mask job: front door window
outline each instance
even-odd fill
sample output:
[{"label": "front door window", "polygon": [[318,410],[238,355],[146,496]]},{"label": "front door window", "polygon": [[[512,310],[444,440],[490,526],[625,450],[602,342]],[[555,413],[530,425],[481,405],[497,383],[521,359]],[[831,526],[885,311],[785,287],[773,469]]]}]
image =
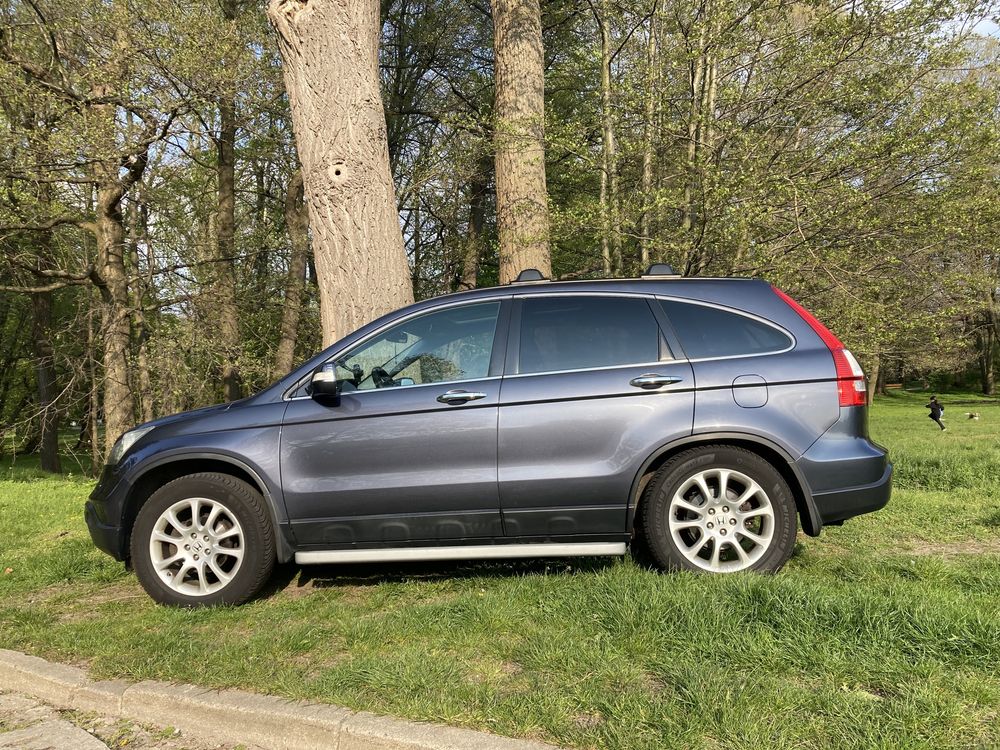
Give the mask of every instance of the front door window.
[{"label": "front door window", "polygon": [[449,308],[409,319],[377,335],[335,360],[344,391],[399,387],[480,379],[488,376],[500,302],[489,302]]}]

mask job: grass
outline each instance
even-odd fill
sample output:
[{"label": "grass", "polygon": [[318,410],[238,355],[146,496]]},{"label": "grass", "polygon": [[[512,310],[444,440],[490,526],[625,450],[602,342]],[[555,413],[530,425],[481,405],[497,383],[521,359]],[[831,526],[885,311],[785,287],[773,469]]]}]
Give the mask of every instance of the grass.
[{"label": "grass", "polygon": [[[98,676],[187,681],[211,687],[236,687],[583,747],[629,748],[1000,747],[1000,493],[995,482],[1000,459],[1000,406],[984,400],[967,407],[946,398],[948,431],[942,434],[921,409],[927,395],[897,394],[876,405],[871,419],[874,438],[891,447],[898,469],[894,498],[885,510],[825,531],[820,539],[801,537],[788,567],[778,577],[661,575],[622,560],[279,569],[268,596],[239,609],[181,611],[154,606],[123,567],[92,548],[82,520],[82,503],[92,484],[84,478],[42,478],[22,461],[0,473],[0,645],[62,661],[88,665]],[[981,412],[981,421],[963,420],[965,410]]]}]

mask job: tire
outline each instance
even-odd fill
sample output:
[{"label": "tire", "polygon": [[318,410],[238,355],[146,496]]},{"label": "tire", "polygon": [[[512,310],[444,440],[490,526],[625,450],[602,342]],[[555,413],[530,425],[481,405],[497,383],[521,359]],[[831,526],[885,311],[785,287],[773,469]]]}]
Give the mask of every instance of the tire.
[{"label": "tire", "polygon": [[130,548],[133,567],[142,586],[155,601],[172,606],[189,607],[241,604],[258,593],[269,578],[275,562],[275,540],[264,499],[256,489],[240,479],[224,474],[207,472],[189,475],[173,480],[153,493],[140,510],[132,530]]},{"label": "tire", "polygon": [[778,572],[792,555],[797,531],[796,504],[787,482],[770,463],[755,453],[733,446],[720,445],[694,448],[680,453],[662,466],[648,485],[640,501],[645,542],[656,563],[663,569],[723,573],[747,570],[768,573]]}]

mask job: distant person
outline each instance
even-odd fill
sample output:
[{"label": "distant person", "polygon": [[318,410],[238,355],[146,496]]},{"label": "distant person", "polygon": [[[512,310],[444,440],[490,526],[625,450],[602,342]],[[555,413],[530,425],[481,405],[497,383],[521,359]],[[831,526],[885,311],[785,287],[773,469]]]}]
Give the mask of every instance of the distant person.
[{"label": "distant person", "polygon": [[944,407],[940,403],[935,396],[931,396],[930,402],[924,407],[930,409],[929,419],[930,418],[937,423],[942,431],[946,430],[942,417],[944,411]]}]

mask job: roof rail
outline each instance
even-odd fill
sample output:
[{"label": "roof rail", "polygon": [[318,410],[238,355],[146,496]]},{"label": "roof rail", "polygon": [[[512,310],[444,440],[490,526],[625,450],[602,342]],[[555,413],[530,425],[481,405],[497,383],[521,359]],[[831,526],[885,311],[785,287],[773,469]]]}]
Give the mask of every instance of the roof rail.
[{"label": "roof rail", "polygon": [[516,278],[511,284],[542,282],[550,281],[538,270],[533,268],[529,268],[521,271]]},{"label": "roof rail", "polygon": [[649,266],[646,271],[642,274],[641,278],[651,278],[672,277],[679,278],[681,275],[676,273],[671,265],[666,263],[654,263]]}]

